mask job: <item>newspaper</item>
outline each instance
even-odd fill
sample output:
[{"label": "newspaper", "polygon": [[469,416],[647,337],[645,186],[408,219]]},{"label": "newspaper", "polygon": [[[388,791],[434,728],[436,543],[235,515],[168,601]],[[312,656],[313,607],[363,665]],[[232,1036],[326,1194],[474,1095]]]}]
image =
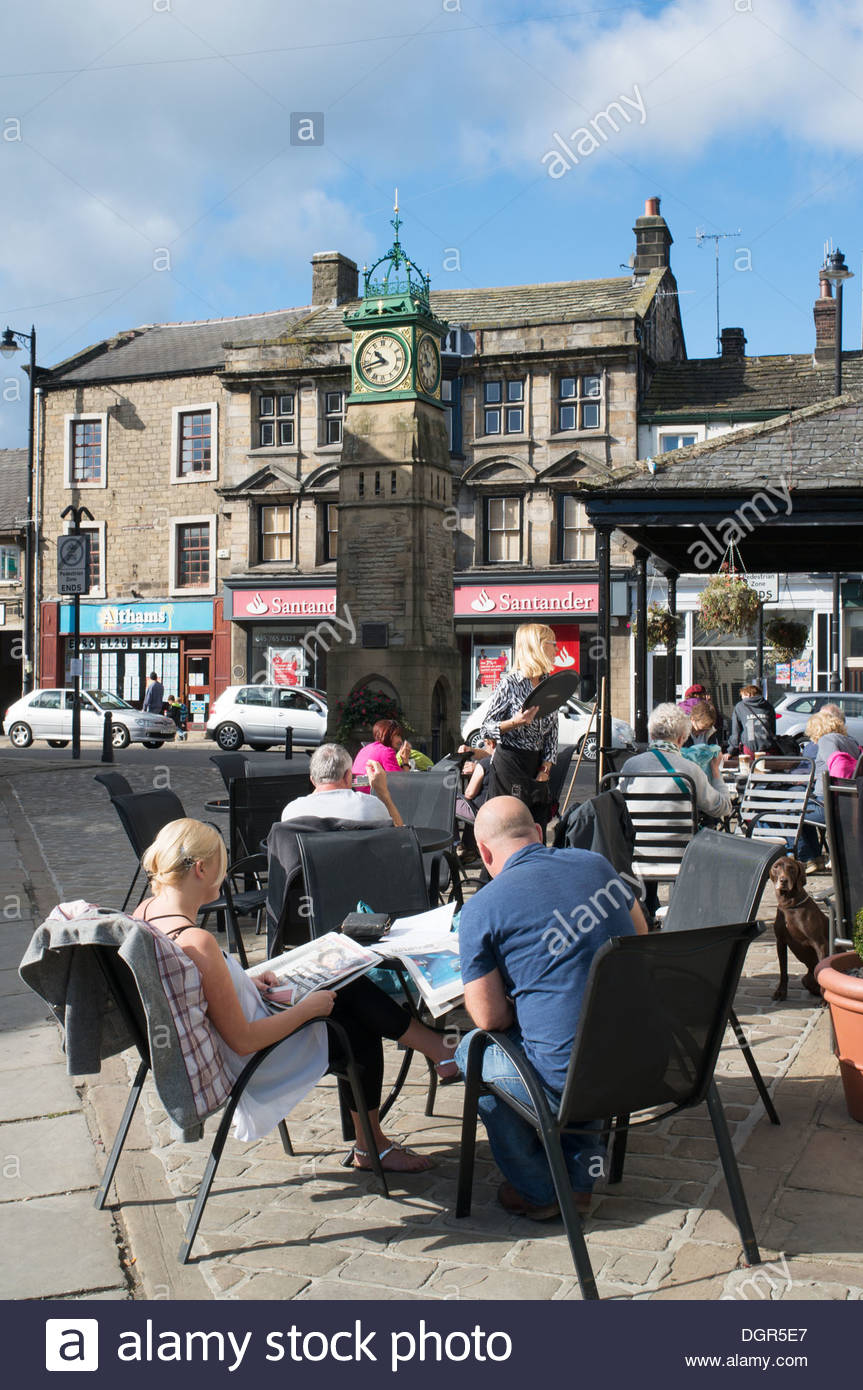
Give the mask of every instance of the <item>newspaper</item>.
[{"label": "newspaper", "polygon": [[284,1008],[298,1003],[309,994],[318,989],[337,989],[362,975],[381,962],[381,955],[361,945],[349,937],[337,932],[331,932],[251,968],[247,972],[252,978],[271,971],[278,977],[279,986],[271,989],[264,997],[271,1004]]}]

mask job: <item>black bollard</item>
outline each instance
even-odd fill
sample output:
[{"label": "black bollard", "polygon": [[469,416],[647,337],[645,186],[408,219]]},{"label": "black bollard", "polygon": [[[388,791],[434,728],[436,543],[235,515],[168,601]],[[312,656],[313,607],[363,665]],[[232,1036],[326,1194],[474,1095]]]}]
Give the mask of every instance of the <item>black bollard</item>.
[{"label": "black bollard", "polygon": [[291,726],[287,726],[285,730],[285,753],[284,755],[286,760],[291,760],[293,756],[293,730]]},{"label": "black bollard", "polygon": [[112,763],[114,760],[114,751],[112,739],[112,718],[110,710],[106,710],[104,716],[101,761],[103,763]]}]

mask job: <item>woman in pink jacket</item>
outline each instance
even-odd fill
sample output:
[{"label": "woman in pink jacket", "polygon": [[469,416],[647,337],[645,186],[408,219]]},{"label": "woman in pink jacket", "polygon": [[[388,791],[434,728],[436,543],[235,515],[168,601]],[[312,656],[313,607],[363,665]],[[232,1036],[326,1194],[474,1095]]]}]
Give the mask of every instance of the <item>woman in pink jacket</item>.
[{"label": "woman in pink jacket", "polygon": [[365,774],[367,765],[371,759],[379,763],[387,773],[410,769],[411,746],[405,738],[404,731],[397,721],[390,719],[382,719],[377,721],[373,727],[374,742],[362,747],[354,759],[352,770],[355,775]]}]

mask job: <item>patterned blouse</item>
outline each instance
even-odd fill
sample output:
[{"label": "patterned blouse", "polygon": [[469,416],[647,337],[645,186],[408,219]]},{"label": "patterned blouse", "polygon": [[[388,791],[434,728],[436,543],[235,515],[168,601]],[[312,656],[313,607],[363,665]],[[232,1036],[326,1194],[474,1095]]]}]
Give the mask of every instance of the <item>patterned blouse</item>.
[{"label": "patterned blouse", "polygon": [[481,727],[481,735],[511,748],[542,752],[543,761],[553,765],[556,759],[558,748],[558,714],[556,710],[545,716],[535,718],[531,723],[512,727],[502,737],[499,723],[511,719],[521,710],[534,688],[531,679],[515,670],[503,677],[495,691]]}]

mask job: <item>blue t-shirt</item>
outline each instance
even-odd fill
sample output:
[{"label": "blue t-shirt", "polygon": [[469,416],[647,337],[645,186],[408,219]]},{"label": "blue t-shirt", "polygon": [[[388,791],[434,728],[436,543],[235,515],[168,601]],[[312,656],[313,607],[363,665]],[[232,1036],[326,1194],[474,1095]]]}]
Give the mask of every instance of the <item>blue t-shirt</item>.
[{"label": "blue t-shirt", "polygon": [[563,1088],[591,961],[599,948],[612,937],[635,934],[630,912],[633,895],[604,856],[578,849],[550,849],[536,842],[517,851],[507,861],[501,873],[466,903],[460,914],[459,935],[462,976],[466,985],[498,969],[514,1003],[525,1052],[547,1087],[559,1093]]}]

